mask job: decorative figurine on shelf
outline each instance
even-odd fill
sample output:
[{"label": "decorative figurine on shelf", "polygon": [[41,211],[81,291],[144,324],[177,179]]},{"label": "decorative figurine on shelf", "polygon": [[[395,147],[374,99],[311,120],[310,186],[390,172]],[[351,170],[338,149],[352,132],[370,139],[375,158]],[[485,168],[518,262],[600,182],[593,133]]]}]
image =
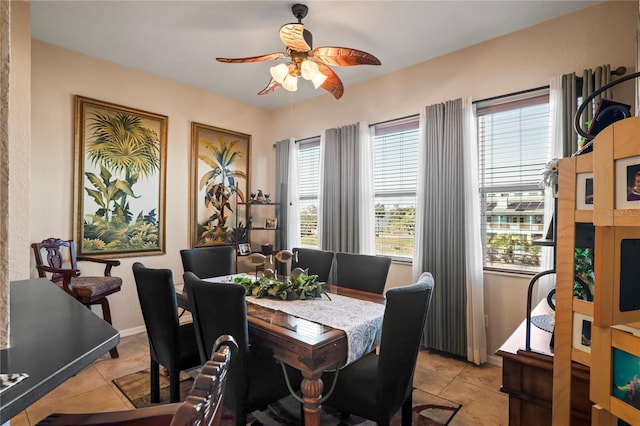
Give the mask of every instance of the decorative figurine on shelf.
[{"label": "decorative figurine on shelf", "polygon": [[256,193],[255,192],[251,192],[250,195],[250,203],[255,203],[256,195]]},{"label": "decorative figurine on shelf", "polygon": [[264,197],[263,193],[261,189],[258,189],[257,191],[256,202],[260,203],[264,202]]},{"label": "decorative figurine on shelf", "polygon": [[270,193],[266,193],[264,194],[265,198],[264,202],[266,203],[270,203],[271,202],[270,197]]}]

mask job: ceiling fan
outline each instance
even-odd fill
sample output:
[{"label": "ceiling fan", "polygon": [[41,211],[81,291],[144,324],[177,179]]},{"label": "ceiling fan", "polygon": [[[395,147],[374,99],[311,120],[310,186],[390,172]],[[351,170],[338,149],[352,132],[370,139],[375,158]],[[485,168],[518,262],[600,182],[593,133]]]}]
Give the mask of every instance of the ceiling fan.
[{"label": "ceiling fan", "polygon": [[281,40],[286,47],[286,53],[278,52],[259,56],[242,58],[216,58],[217,61],[227,63],[246,63],[278,60],[286,57],[290,58],[290,62],[277,65],[270,69],[271,79],[266,87],[257,94],[262,95],[272,92],[279,87],[292,91],[297,91],[297,81],[300,76],[312,82],[316,89],[320,87],[328,91],[338,100],[343,94],[344,88],[340,79],[329,66],[381,65],[380,60],[369,53],[356,49],[341,47],[321,47],[313,49],[311,32],[305,29],[301,21],[308,14],[308,6],[301,4],[294,4],[291,11],[298,22],[285,24],[280,28],[279,35]]}]

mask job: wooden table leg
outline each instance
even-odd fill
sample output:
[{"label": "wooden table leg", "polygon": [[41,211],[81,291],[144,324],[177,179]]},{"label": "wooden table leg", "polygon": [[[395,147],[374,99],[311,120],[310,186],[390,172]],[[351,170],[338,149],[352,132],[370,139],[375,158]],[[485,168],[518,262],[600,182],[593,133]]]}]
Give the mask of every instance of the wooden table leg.
[{"label": "wooden table leg", "polygon": [[320,411],[321,413],[320,401],[324,385],[321,377],[322,375],[322,371],[316,372],[306,371],[302,371],[303,377],[301,384],[301,391],[304,404],[303,403],[305,421],[304,426],[320,426]]}]

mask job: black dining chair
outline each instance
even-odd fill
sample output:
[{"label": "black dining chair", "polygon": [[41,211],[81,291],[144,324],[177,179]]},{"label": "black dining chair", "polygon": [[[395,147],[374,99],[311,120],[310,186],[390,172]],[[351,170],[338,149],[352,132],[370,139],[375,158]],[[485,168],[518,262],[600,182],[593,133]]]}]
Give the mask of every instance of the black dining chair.
[{"label": "black dining chair", "polygon": [[192,272],[197,276],[201,278],[207,278],[233,274],[233,260],[234,248],[231,246],[214,246],[180,250],[184,272]]},{"label": "black dining chair", "polygon": [[342,287],[346,287],[378,294],[383,294],[391,262],[391,258],[384,256],[379,256],[339,252],[335,254],[336,280],[335,284]]},{"label": "black dining chair", "polygon": [[[407,286],[390,288],[386,294],[386,304],[382,328],[381,343],[378,354],[373,352],[339,370],[335,388],[324,404],[333,407],[342,412],[353,414],[374,421],[379,425],[387,425],[396,412],[401,408],[402,425],[411,425],[413,377],[422,335],[432,295],[434,284],[431,274],[425,273],[418,282]],[[324,383],[332,383],[335,373],[325,373]]]},{"label": "black dining chair", "polygon": [[196,339],[194,327],[192,323],[180,325],[177,310],[177,299],[171,269],[156,269],[146,268],[141,262],[135,262],[132,267],[141,309],[149,342],[150,356],[150,375],[151,403],[159,402],[159,365],[163,366],[169,371],[170,387],[170,402],[176,402],[180,401],[179,386],[179,379],[180,371],[186,370],[199,366],[208,359],[201,360]]},{"label": "black dining chair", "polygon": [[293,248],[292,252],[294,253],[291,269],[297,268],[308,269],[308,273],[311,275],[318,275],[318,282],[328,282],[334,258],[334,252],[307,248]]},{"label": "black dining chair", "polygon": [[211,352],[211,346],[214,336],[228,334],[234,337],[240,350],[231,363],[224,406],[234,414],[236,426],[246,425],[246,415],[257,409],[261,409],[289,394],[281,366],[276,361],[271,350],[254,344],[249,343],[247,312],[244,287],[234,283],[213,283],[201,280],[191,272],[186,272],[183,276],[196,331],[196,336],[202,358]]}]

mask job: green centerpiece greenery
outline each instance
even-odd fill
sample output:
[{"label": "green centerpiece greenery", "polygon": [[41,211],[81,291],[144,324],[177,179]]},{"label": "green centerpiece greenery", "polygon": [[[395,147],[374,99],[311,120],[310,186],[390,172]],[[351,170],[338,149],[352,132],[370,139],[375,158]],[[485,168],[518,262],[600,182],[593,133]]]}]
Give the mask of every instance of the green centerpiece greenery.
[{"label": "green centerpiece greenery", "polygon": [[260,278],[256,280],[251,277],[235,277],[234,282],[244,286],[247,294],[258,298],[267,297],[276,298],[284,300],[300,300],[318,298],[322,296],[323,291],[321,282],[318,282],[318,275],[309,275],[307,271],[303,271],[286,278],[283,282],[265,277]]}]

